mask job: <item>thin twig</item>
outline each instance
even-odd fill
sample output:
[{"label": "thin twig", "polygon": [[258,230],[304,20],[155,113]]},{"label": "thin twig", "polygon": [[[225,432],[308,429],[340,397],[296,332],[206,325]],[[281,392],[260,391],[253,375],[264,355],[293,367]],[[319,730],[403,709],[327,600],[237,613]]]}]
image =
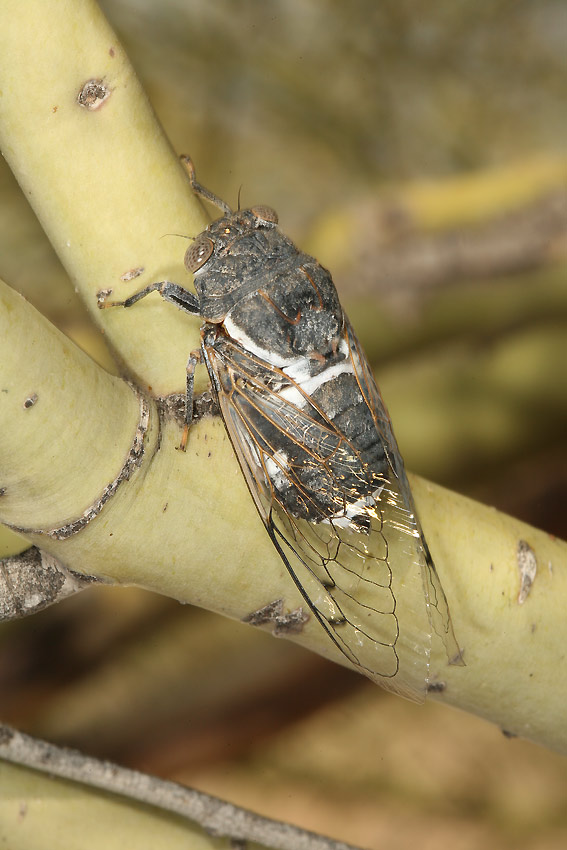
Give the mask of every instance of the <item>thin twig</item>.
[{"label": "thin twig", "polygon": [[474,226],[461,227],[439,233],[425,233],[415,229],[415,224],[384,204],[361,208],[358,219],[358,242],[348,241],[348,270],[333,275],[340,290],[361,295],[379,293],[383,296],[408,298],[421,296],[443,286],[454,285],[460,281],[478,280],[520,273],[549,264],[565,255],[565,237],[567,233],[567,192],[560,188],[520,208]]},{"label": "thin twig", "polygon": [[98,788],[172,812],[196,823],[213,836],[226,837],[238,841],[253,841],[278,850],[357,850],[350,845],[283,823],[266,818],[201,792],[104,761],[100,761],[74,750],[58,747],[19,732],[0,723],[0,758],[55,776]]}]

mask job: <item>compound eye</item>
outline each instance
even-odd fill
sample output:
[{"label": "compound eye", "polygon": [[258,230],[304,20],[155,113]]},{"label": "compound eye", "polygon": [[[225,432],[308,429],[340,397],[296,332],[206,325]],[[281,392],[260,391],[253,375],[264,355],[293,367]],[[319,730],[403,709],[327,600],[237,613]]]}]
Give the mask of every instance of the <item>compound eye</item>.
[{"label": "compound eye", "polygon": [[207,235],[200,234],[186,252],[184,260],[184,264],[188,271],[194,273],[204,265],[213,253],[214,247],[214,242]]},{"label": "compound eye", "polygon": [[268,206],[263,205],[259,205],[254,207],[249,210],[255,217],[261,221],[266,222],[277,224],[278,222],[278,215],[274,209]]}]

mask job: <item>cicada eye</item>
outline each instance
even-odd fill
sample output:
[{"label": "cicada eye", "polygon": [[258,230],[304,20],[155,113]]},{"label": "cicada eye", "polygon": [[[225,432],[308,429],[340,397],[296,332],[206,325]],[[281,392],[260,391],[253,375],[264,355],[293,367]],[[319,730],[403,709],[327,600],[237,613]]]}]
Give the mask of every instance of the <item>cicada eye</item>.
[{"label": "cicada eye", "polygon": [[203,266],[213,253],[214,247],[214,242],[207,235],[200,234],[186,252],[184,260],[185,266],[189,272],[194,273]]},{"label": "cicada eye", "polygon": [[278,222],[278,215],[274,209],[268,206],[262,205],[253,207],[249,211],[258,219],[262,221],[277,224]]}]

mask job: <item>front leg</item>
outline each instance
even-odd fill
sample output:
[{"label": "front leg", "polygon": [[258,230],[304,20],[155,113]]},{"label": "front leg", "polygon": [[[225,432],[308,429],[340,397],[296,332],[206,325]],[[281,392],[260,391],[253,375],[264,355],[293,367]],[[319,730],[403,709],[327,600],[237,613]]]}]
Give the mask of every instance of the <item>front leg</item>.
[{"label": "front leg", "polygon": [[166,280],[150,284],[123,301],[109,301],[107,300],[113,290],[101,290],[97,295],[97,301],[99,309],[104,309],[116,306],[130,307],[151,293],[156,291],[167,301],[174,304],[180,309],[192,315],[201,316],[199,300],[196,295],[190,292],[177,284]]}]

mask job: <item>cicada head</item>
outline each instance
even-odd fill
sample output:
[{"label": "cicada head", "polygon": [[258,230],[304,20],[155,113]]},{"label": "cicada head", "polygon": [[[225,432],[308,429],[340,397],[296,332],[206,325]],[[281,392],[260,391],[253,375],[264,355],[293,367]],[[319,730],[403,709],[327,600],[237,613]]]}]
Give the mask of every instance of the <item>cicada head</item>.
[{"label": "cicada head", "polygon": [[228,214],[210,224],[207,229],[197,236],[185,254],[185,268],[194,275],[195,288],[201,304],[203,319],[215,323],[221,322],[234,305],[249,293],[257,290],[260,285],[260,276],[265,268],[266,261],[277,249],[276,243],[281,240],[288,241],[277,229],[278,215],[271,207],[259,205],[254,207]]}]

